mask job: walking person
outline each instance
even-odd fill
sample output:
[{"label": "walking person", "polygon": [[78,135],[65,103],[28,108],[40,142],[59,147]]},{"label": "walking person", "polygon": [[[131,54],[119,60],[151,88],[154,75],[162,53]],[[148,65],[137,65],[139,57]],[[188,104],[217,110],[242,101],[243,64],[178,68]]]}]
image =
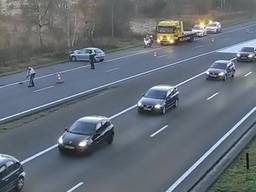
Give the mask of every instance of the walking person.
[{"label": "walking person", "polygon": [[36,72],[35,71],[32,67],[28,67],[27,70],[26,80],[28,78],[29,78],[29,82],[28,87],[34,87],[35,86],[34,81],[35,76]]},{"label": "walking person", "polygon": [[92,52],[94,51],[90,50],[90,51],[89,55],[90,53],[89,58],[91,66],[91,69],[95,69],[95,64],[94,66],[95,60],[95,56],[96,54]]}]

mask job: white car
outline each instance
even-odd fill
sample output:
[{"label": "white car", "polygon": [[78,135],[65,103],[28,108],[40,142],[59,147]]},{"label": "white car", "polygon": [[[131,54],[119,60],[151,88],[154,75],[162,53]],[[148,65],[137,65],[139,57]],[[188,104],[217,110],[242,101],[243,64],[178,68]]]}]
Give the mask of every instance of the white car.
[{"label": "white car", "polygon": [[220,33],[222,31],[222,27],[220,22],[214,21],[215,22],[211,22],[207,25],[206,29],[208,34],[209,33]]},{"label": "white car", "polygon": [[206,28],[202,25],[196,25],[192,28],[192,32],[195,32],[196,33],[198,37],[202,37],[207,35],[207,33]]},{"label": "white car", "polygon": [[70,56],[70,60],[73,61],[89,61],[89,56],[91,52],[95,54],[95,56],[96,62],[100,62],[104,61],[105,57],[105,55],[104,51],[98,48],[85,48],[77,50],[76,50],[71,53]]}]

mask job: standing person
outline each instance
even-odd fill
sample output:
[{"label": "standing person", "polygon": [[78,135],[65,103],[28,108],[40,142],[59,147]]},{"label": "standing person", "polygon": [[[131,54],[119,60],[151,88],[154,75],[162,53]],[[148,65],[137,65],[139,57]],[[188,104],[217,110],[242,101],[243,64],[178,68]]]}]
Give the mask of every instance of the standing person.
[{"label": "standing person", "polygon": [[91,66],[91,69],[95,69],[95,64],[94,66],[95,58],[95,52],[94,54],[92,50],[90,50],[90,51],[89,55],[90,53],[89,58]]},{"label": "standing person", "polygon": [[36,72],[35,71],[32,67],[28,67],[27,70],[27,74],[26,78],[30,77],[29,78],[29,83],[28,87],[34,87],[35,86],[34,81],[35,76]]}]

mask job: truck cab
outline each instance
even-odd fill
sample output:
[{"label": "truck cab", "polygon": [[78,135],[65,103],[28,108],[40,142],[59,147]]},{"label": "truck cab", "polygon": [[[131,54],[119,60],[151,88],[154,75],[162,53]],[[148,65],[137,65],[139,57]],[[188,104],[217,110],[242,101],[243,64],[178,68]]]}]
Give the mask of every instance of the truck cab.
[{"label": "truck cab", "polygon": [[193,41],[196,34],[197,33],[191,32],[193,31],[187,32],[189,31],[184,31],[183,25],[183,21],[175,20],[166,20],[164,21],[160,21],[157,25],[156,29],[156,33],[157,43],[162,45],[163,44],[175,44],[180,41]]}]

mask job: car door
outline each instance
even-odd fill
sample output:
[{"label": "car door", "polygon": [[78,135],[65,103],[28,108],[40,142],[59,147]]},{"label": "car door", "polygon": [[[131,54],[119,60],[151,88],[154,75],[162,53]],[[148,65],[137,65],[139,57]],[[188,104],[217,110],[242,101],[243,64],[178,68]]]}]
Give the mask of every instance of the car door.
[{"label": "car door", "polygon": [[169,108],[171,107],[172,103],[172,97],[171,93],[172,95],[172,90],[168,90],[170,91],[167,91],[166,102],[166,107]]},{"label": "car door", "polygon": [[102,134],[104,130],[104,126],[103,126],[102,122],[101,122],[97,124],[96,128],[95,137],[94,135],[94,140],[96,144],[101,143],[104,138],[103,134]]},{"label": "car door", "polygon": [[81,50],[77,50],[75,54],[77,60],[83,60],[83,52]]},{"label": "car door", "polygon": [[6,170],[6,165],[2,165],[0,168],[0,190],[1,192],[4,191],[8,191],[8,177],[7,179],[6,174],[7,168]]}]

